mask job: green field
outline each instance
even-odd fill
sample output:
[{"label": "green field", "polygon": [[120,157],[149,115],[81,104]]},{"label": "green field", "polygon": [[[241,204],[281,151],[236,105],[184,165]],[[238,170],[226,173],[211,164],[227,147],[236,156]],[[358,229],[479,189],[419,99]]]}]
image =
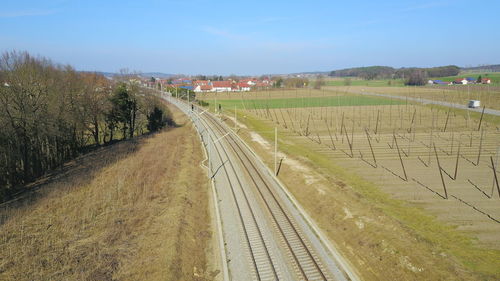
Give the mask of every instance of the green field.
[{"label": "green field", "polygon": [[[235,107],[239,109],[263,109],[267,108],[271,109],[276,108],[289,108],[312,107],[322,107],[345,106],[356,106],[379,105],[390,105],[403,104],[404,101],[376,97],[358,96],[351,95],[347,96],[327,97],[315,97],[293,98],[269,99],[249,99],[217,100],[217,104],[219,104],[224,108],[234,109]],[[214,100],[205,100],[209,105],[213,105]]]}]

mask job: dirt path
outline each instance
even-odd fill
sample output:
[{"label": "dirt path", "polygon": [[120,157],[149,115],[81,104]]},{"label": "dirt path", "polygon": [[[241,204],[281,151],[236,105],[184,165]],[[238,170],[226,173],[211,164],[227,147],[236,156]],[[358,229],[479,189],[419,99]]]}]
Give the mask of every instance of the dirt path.
[{"label": "dirt path", "polygon": [[0,280],[212,280],[217,273],[210,262],[213,258],[211,221],[208,199],[210,195],[205,172],[199,165],[203,158],[203,152],[194,130],[189,125],[181,126],[188,121],[185,116],[175,109],[171,109],[177,123],[182,125],[154,135],[120,143],[91,155],[76,160],[73,166],[62,176],[44,186],[35,198],[27,201],[24,206],[14,206],[1,211],[2,223],[0,228]]}]

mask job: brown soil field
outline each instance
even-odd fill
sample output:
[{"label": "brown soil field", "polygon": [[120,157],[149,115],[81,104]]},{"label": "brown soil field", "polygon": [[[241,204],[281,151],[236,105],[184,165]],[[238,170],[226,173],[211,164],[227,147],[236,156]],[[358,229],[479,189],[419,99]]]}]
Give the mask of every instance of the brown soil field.
[{"label": "brown soil field", "polygon": [[[479,117],[437,107],[405,105],[283,109],[242,111],[238,113],[239,132],[266,161],[273,168],[273,127],[277,126],[280,133],[279,140],[280,156],[283,160],[279,176],[292,193],[360,272],[364,280],[495,280],[500,277],[500,235],[500,194],[495,183],[491,158],[497,166],[500,138],[497,120],[483,120],[479,129]],[[234,127],[232,114],[228,112],[227,121]],[[457,154],[459,159],[456,178],[455,173]]]},{"label": "brown soil field", "polygon": [[215,263],[211,213],[209,206],[210,191],[205,171],[198,165],[203,159],[203,151],[195,131],[182,113],[171,107],[175,120],[180,126],[152,135],[121,142],[98,150],[77,159],[59,171],[55,171],[53,176],[35,184],[36,191],[13,203],[1,206],[0,213],[0,280],[215,280],[218,271]]},{"label": "brown soil field", "polygon": [[298,141],[314,142],[318,144],[317,151],[326,154],[338,163],[380,186],[383,190],[397,198],[408,200],[423,205],[445,221],[452,222],[475,234],[480,241],[493,248],[500,249],[500,193],[493,170],[492,159],[497,175],[500,179],[500,170],[498,166],[500,155],[500,131],[497,125],[483,120],[479,130],[479,120],[466,115],[458,115],[454,112],[410,104],[408,105],[313,108],[273,109],[265,116],[262,112],[254,111],[273,120],[283,129],[290,129],[297,134]]}]

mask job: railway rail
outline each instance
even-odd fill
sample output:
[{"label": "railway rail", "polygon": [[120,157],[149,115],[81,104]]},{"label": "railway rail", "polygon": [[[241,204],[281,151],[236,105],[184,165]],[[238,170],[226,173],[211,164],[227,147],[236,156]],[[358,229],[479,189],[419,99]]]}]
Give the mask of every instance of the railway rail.
[{"label": "railway rail", "polygon": [[[247,194],[237,173],[232,162],[228,161],[229,168],[224,165],[221,166],[228,180],[232,195],[239,215],[247,245],[251,257],[251,261],[254,271],[254,278],[257,280],[279,280],[278,271],[275,266],[269,250],[263,235],[263,231],[256,218],[255,213],[250,202]],[[222,164],[224,159],[230,159],[227,151],[214,145],[216,153]],[[212,143],[215,143],[215,135],[208,133],[208,137],[211,139]],[[229,170],[235,174],[236,182],[232,181],[231,179]],[[206,124],[204,129],[207,129]]]},{"label": "railway rail", "polygon": [[219,133],[219,135],[224,135],[229,132],[228,139],[228,143],[241,164],[245,169],[249,175],[254,187],[272,218],[273,223],[283,242],[296,274],[300,280],[333,280],[311,248],[312,248],[302,234],[290,214],[289,215],[280,202],[267,179],[262,174],[253,162],[247,152],[241,145],[237,139],[232,135],[232,131],[226,128],[212,115],[205,115],[207,120]]},{"label": "railway rail", "polygon": [[[253,153],[246,147],[235,133],[214,115],[201,113],[198,107],[192,108],[179,100],[168,99],[187,113],[193,113],[191,117],[205,145],[214,149],[209,155],[217,166],[215,170],[209,165],[210,174],[212,178],[217,177],[221,181],[227,181],[239,222],[242,239],[240,243],[244,243],[249,256],[248,262],[252,271],[250,280],[351,280],[341,268],[323,249],[319,255],[318,249],[318,240],[313,243],[310,239],[313,234],[310,230],[304,231],[303,227],[307,227],[302,219],[297,217],[297,211],[290,212],[290,206],[277,187],[276,179],[266,172],[259,164]],[[300,225],[297,220],[301,220]]]}]

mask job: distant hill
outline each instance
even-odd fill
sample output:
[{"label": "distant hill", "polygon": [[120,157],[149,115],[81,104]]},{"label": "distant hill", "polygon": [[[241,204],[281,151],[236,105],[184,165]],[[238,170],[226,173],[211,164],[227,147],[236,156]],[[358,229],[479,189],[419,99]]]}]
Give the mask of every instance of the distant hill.
[{"label": "distant hill", "polygon": [[158,72],[148,72],[144,73],[140,73],[139,76],[147,78],[149,77],[162,78],[168,78],[176,76],[178,76],[178,74],[169,74]]},{"label": "distant hill", "polygon": [[368,80],[379,79],[402,78],[409,77],[413,73],[418,72],[422,72],[431,77],[453,76],[458,74],[461,70],[460,67],[453,65],[445,66],[427,68],[419,68],[415,67],[405,68],[395,68],[387,66],[376,66],[360,67],[343,69],[339,70],[335,70],[330,72],[329,76],[336,77],[357,77],[362,78]]},{"label": "distant hill", "polygon": [[464,72],[472,73],[491,72],[500,72],[500,64],[495,64],[497,65],[486,65],[474,67],[461,68],[461,71]]},{"label": "distant hill", "polygon": [[[152,77],[159,78],[169,78],[175,76],[179,76],[176,74],[169,74],[158,72],[147,72],[145,73],[138,73],[137,75],[141,77],[148,78]],[[122,74],[113,72],[106,72],[96,71],[94,72],[110,78],[115,76],[119,76]],[[81,71],[84,72],[92,72],[90,71]]]},{"label": "distant hill", "polygon": [[329,75],[336,77],[358,77],[370,80],[377,78],[390,78],[395,74],[396,69],[386,66],[371,66],[367,67],[362,67],[350,68],[338,70],[331,71]]}]

